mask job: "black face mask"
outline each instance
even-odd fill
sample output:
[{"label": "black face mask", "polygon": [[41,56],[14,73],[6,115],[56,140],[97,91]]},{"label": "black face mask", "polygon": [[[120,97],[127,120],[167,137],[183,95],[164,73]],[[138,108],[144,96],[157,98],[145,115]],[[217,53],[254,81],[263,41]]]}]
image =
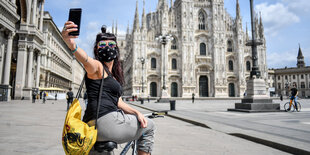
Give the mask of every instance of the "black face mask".
[{"label": "black face mask", "polygon": [[112,48],[108,46],[104,47],[106,48],[100,48],[98,51],[98,56],[100,61],[109,62],[117,58],[117,49],[114,47]]}]

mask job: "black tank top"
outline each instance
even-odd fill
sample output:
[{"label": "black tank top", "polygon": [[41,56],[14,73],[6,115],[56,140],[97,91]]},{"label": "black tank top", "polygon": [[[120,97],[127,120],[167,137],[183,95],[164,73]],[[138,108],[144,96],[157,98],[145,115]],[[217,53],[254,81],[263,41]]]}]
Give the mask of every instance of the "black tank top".
[{"label": "black tank top", "polygon": [[[111,73],[104,67],[109,76],[104,79],[103,89],[102,87],[101,101],[99,110],[99,114],[98,118],[99,118],[110,112],[117,111],[118,109],[117,105],[118,103],[119,98],[122,94],[122,88],[118,81],[114,79]],[[85,83],[86,85],[88,97],[88,102],[83,119],[84,122],[88,122],[92,120],[96,119],[97,108],[98,96],[100,88],[100,84],[102,79],[97,79],[95,80],[89,79],[86,74],[85,80],[86,79]]]}]

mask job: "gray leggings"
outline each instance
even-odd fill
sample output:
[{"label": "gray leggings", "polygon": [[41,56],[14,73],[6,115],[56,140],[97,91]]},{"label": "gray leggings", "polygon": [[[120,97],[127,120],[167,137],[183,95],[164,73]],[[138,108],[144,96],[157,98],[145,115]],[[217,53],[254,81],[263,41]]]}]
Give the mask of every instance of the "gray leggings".
[{"label": "gray leggings", "polygon": [[[155,127],[154,123],[151,119],[147,118],[146,118],[148,123],[146,128],[141,128],[140,123],[135,115],[126,114],[125,115],[123,111],[119,111],[115,112],[112,112],[105,115],[101,117],[97,120],[98,122],[98,127],[97,141],[111,141],[115,142],[119,144],[127,142],[134,140],[138,140],[137,144],[138,148],[138,150],[151,153],[153,147],[154,139],[154,135]],[[92,125],[94,121],[92,121],[88,124]],[[95,151],[91,151],[90,154],[91,154]]]}]

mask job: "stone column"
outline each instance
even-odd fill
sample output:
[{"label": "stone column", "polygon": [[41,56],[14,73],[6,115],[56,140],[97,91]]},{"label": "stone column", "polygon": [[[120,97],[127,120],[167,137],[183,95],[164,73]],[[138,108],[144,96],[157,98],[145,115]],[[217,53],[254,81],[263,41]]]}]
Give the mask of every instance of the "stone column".
[{"label": "stone column", "polygon": [[22,42],[19,42],[18,49],[17,65],[16,72],[16,77],[15,94],[15,99],[20,99],[22,98],[24,94],[23,93],[23,89],[25,85],[26,70],[27,58],[27,52],[26,43]]},{"label": "stone column", "polygon": [[32,73],[33,59],[33,55],[34,47],[30,46],[29,49],[28,65],[27,71],[28,69],[27,76],[27,83],[26,87],[28,88],[32,88],[32,84],[33,78],[32,80],[33,76]]},{"label": "stone column", "polygon": [[[34,0],[33,3],[33,13],[32,11],[33,14],[32,15],[31,24],[36,24],[36,16],[37,10],[36,12],[37,6],[37,1],[39,0]],[[30,10],[29,9],[29,11],[30,11]]]},{"label": "stone column", "polygon": [[8,38],[7,52],[6,53],[5,61],[4,76],[3,84],[8,85],[9,85],[10,74],[11,60],[12,52],[12,48],[13,38],[15,34],[14,32],[10,32]]},{"label": "stone column", "polygon": [[42,0],[41,8],[40,13],[40,21],[39,30],[42,31],[43,31],[43,17],[44,13],[43,15],[44,11],[44,0]]},{"label": "stone column", "polygon": [[40,68],[41,62],[39,61],[41,61],[40,57],[41,59],[41,55],[39,52],[37,58],[37,63],[36,74],[37,74],[36,78],[36,82],[35,87],[38,88],[39,88],[40,74]]},{"label": "stone column", "polygon": [[[1,54],[0,52],[1,57],[0,64],[0,74],[3,75],[3,71],[5,64],[5,56],[4,58],[5,54],[5,50],[4,52],[5,46],[4,44],[0,44],[0,50]],[[3,76],[0,76],[0,84],[2,84],[3,80]]]}]

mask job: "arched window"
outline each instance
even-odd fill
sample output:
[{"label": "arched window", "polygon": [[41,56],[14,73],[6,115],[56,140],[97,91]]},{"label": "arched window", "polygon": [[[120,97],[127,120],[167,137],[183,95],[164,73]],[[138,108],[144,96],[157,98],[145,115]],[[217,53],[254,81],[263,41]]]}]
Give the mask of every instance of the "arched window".
[{"label": "arched window", "polygon": [[229,71],[233,71],[233,61],[231,60],[229,60],[229,65],[228,63],[229,67]]},{"label": "arched window", "polygon": [[177,61],[174,57],[172,60],[172,69],[175,70],[177,69]]},{"label": "arched window", "polygon": [[200,55],[206,55],[206,47],[205,43],[200,43]]},{"label": "arched window", "polygon": [[204,15],[203,11],[200,11],[198,15],[198,19],[199,25],[198,26],[199,30],[205,30],[206,29],[205,22],[205,13]]},{"label": "arched window", "polygon": [[227,42],[227,52],[232,52],[233,51],[233,47],[232,42],[233,41],[229,40]]},{"label": "arched window", "polygon": [[151,69],[156,69],[156,58],[151,58]]},{"label": "arched window", "polygon": [[251,64],[248,60],[246,63],[246,70],[249,71],[251,70]]},{"label": "arched window", "polygon": [[177,48],[177,42],[175,38],[173,38],[173,40],[171,42],[171,49],[172,49],[176,50]]}]

